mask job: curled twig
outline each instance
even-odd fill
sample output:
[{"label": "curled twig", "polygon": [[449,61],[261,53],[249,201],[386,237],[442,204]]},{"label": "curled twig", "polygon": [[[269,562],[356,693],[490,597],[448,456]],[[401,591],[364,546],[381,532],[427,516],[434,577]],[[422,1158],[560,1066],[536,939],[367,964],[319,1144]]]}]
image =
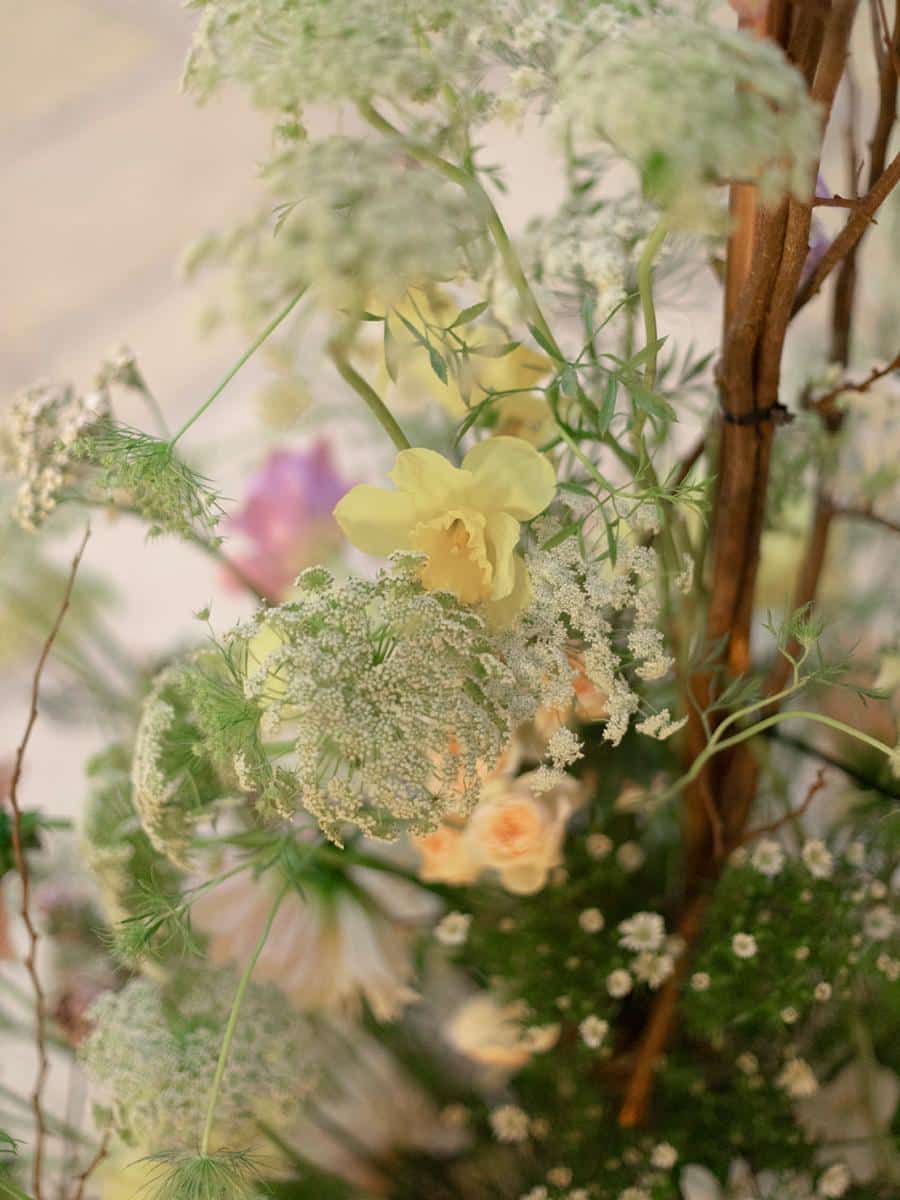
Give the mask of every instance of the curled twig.
[{"label": "curled twig", "polygon": [[96,1152],[86,1167],[75,1179],[76,1188],[72,1196],[72,1200],[83,1200],[86,1186],[90,1177],[101,1163],[108,1156],[110,1135],[106,1132]]},{"label": "curled twig", "polygon": [[765,834],[775,833],[789,823],[801,819],[809,808],[814,798],[825,785],[826,781],[825,775],[826,769],[824,765],[818,769],[816,777],[810,786],[804,799],[799,807],[768,823],[752,828],[743,835],[736,845],[741,846]]},{"label": "curled twig", "polygon": [[42,1200],[43,1151],[47,1135],[47,1127],[43,1105],[43,1092],[49,1068],[47,1048],[47,1011],[46,998],[37,969],[37,950],[39,935],[31,917],[31,883],[29,867],[24,851],[22,833],[22,811],[17,797],[25,755],[38,715],[38,698],[42,674],[70,603],[76,575],[90,534],[88,526],[72,562],[63,596],[56,618],[43,646],[32,679],[29,713],[24,732],[16,751],[9,787],[9,801],[12,811],[12,847],[15,866],[21,881],[21,896],[20,911],[29,939],[29,947],[25,961],[35,998],[35,1041],[38,1064],[31,1100],[35,1124],[35,1136],[32,1166],[32,1188],[35,1200]]}]

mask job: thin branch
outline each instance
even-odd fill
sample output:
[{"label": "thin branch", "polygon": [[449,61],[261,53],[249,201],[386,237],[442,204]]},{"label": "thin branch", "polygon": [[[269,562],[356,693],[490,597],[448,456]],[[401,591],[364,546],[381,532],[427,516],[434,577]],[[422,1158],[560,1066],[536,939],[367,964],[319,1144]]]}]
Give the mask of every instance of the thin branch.
[{"label": "thin branch", "polygon": [[777,832],[787,824],[801,819],[808,809],[816,795],[824,788],[826,781],[825,774],[826,770],[825,766],[821,766],[818,770],[816,778],[810,786],[804,799],[799,807],[768,823],[753,828],[746,832],[737,843],[738,848],[765,834]]},{"label": "thin branch", "polygon": [[72,1196],[72,1200],[83,1200],[86,1186],[90,1177],[108,1155],[109,1151],[110,1134],[106,1132],[96,1152],[84,1170],[75,1179],[76,1188]]},{"label": "thin branch", "polygon": [[875,513],[870,506],[849,506],[837,505],[832,508],[833,515],[850,519],[868,521],[894,533],[900,534],[900,523],[880,514]]},{"label": "thin branch", "polygon": [[843,197],[836,194],[830,197],[825,197],[815,196],[811,202],[813,207],[834,207],[852,209],[857,208],[863,199],[859,197]]},{"label": "thin branch", "polygon": [[846,392],[866,393],[873,384],[888,375],[900,369],[900,352],[884,368],[873,368],[865,379],[856,381],[845,381],[825,394],[807,402],[807,407],[816,410],[826,409],[841,395]]},{"label": "thin branch", "polygon": [[49,1067],[47,1048],[47,1025],[48,1019],[46,998],[37,969],[37,951],[39,935],[31,917],[31,877],[22,839],[22,814],[18,794],[25,755],[38,714],[38,700],[42,674],[70,603],[76,575],[90,534],[88,525],[72,563],[59,610],[41,651],[32,681],[29,712],[24,733],[16,751],[9,787],[9,802],[13,813],[12,844],[15,866],[21,881],[21,898],[20,911],[29,939],[29,948],[25,962],[35,996],[35,1041],[38,1063],[31,1101],[35,1124],[35,1139],[32,1166],[32,1188],[35,1200],[42,1200],[43,1156],[47,1130],[42,1098]]},{"label": "thin branch", "polygon": [[819,291],[827,278],[838,264],[851,252],[873,221],[875,214],[892,190],[900,181],[900,152],[888,165],[866,195],[855,208],[843,229],[831,243],[807,282],[798,292],[792,311],[793,316],[808,303]]}]

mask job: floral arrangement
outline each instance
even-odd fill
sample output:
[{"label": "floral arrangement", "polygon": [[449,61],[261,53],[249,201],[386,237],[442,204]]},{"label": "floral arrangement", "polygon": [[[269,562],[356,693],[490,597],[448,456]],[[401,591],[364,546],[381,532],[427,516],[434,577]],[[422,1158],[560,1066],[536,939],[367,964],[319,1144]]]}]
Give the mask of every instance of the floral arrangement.
[{"label": "floral arrangement", "polygon": [[[896,602],[898,309],[869,256],[895,256],[900,8],[880,0],[733,0],[731,8],[651,0],[193,0],[197,24],[184,82],[201,102],[236,84],[273,123],[265,210],[191,248],[188,269],[227,272],[231,337],[247,342],[225,380],[177,428],[129,349],[114,352],[89,386],[41,382],[15,398],[5,418],[0,627],[32,696],[0,786],[0,1028],[34,1049],[34,1077],[0,1083],[0,1196],[21,1200],[366,1200],[889,1200],[900,1181],[900,973]],[[90,577],[90,527],[121,516],[210,557],[217,587],[244,597],[245,616],[230,628],[207,605],[194,635],[138,656],[106,631],[108,589]],[[233,377],[264,343],[270,372],[259,402],[268,454],[238,505],[223,498],[203,442],[205,413],[240,393]],[[28,806],[27,762],[34,723],[95,715],[107,745],[60,787],[81,796],[77,829]],[[512,236],[503,220],[504,170],[484,150],[485,132],[504,122],[508,139],[537,139],[561,184],[560,205]],[[720,314],[721,337],[697,348],[666,336],[678,306],[703,302]],[[88,1091],[90,1106],[58,1105],[61,1072]],[[79,538],[70,570],[59,568],[56,541]]]}]

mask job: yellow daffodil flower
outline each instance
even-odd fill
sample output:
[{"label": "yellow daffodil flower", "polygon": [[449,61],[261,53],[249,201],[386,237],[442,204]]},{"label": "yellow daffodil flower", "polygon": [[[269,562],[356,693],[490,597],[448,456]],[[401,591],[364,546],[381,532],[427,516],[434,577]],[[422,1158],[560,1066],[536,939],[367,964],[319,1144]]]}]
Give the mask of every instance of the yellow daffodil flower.
[{"label": "yellow daffodil flower", "polygon": [[458,469],[441,455],[425,448],[400,451],[390,477],[396,485],[395,492],[364,484],[351,489],[335,507],[334,517],[352,544],[366,552],[381,556],[403,549],[422,553],[427,557],[420,576],[426,589],[449,591],[465,604],[486,604],[489,617],[498,624],[508,624],[527,602],[530,588],[524,562],[515,552],[520,533],[520,523],[541,513],[554,497],[555,477],[551,463],[530,444],[516,437],[495,437],[474,446]]}]

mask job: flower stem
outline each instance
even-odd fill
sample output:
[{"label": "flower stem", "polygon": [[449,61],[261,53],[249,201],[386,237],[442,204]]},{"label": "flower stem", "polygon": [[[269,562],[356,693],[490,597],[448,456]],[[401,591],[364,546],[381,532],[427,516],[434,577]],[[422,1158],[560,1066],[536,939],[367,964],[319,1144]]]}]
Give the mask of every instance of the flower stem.
[{"label": "flower stem", "polygon": [[649,353],[645,363],[644,376],[644,385],[651,390],[655,387],[657,367],[657,347],[658,335],[652,281],[654,259],[668,232],[664,217],[657,224],[649,236],[639,259],[637,270],[637,280],[643,315],[646,347],[654,347]]},{"label": "flower stem", "polygon": [[242,1004],[252,973],[269,936],[275,918],[285,895],[292,884],[287,880],[280,889],[272,906],[261,934],[240,978],[231,1009],[222,1043],[208,1102],[206,1116],[199,1151],[202,1156],[208,1155],[215,1112]]},{"label": "flower stem", "polygon": [[396,420],[379,395],[363,376],[358,373],[349,362],[342,347],[335,340],[330,347],[330,355],[340,375],[362,399],[388,435],[398,450],[411,449],[411,444]]},{"label": "flower stem", "polygon": [[184,434],[207,410],[224,390],[228,384],[252,356],[286,318],[299,302],[307,290],[305,285],[268,324],[245,351],[205,401],[179,429],[168,442],[170,448],[174,447]]}]

